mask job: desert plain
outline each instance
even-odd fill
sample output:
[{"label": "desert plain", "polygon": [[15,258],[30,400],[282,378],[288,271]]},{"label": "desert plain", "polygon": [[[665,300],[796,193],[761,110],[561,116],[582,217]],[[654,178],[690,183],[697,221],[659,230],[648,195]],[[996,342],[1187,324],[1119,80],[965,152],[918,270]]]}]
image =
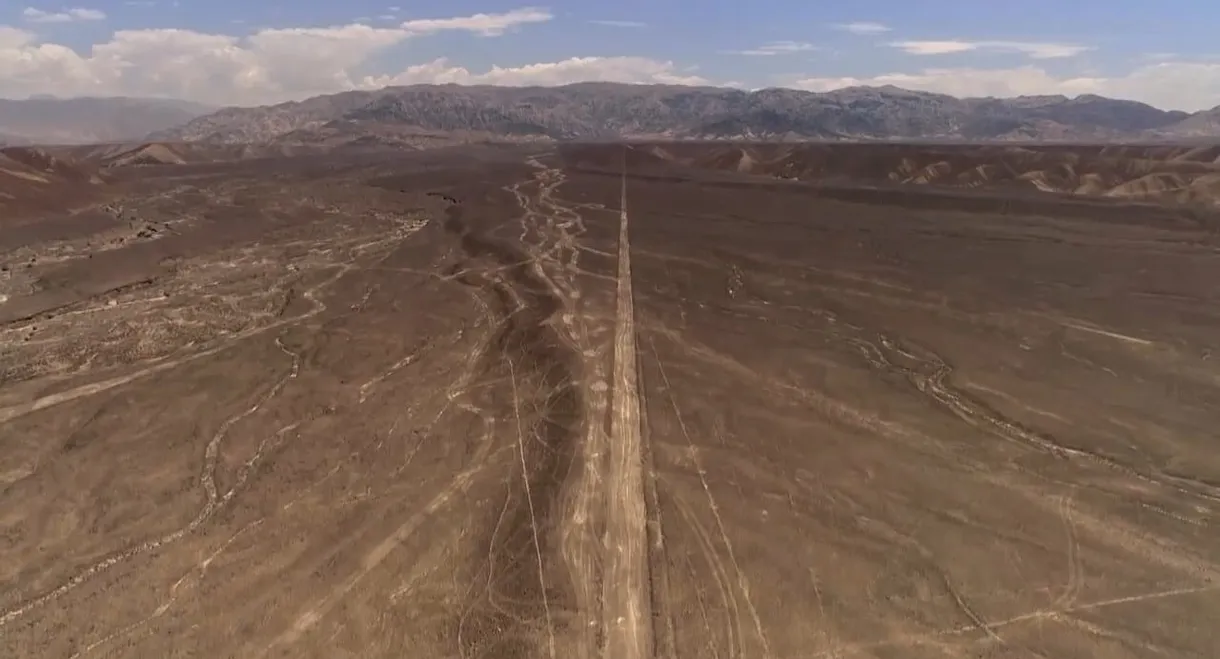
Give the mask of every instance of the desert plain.
[{"label": "desert plain", "polygon": [[423,151],[377,149],[219,158],[177,147],[5,149],[0,173],[0,657],[323,657],[848,659],[1218,657],[1220,649],[1220,387],[1220,149],[1199,147],[637,144],[470,145]]}]

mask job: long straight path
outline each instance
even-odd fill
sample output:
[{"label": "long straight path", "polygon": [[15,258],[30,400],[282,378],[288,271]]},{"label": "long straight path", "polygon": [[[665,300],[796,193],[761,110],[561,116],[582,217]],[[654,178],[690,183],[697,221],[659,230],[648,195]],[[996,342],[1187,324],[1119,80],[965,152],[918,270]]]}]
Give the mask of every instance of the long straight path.
[{"label": "long straight path", "polygon": [[604,659],[642,659],[651,656],[652,646],[648,559],[646,537],[646,513],[643,478],[642,441],[631,272],[626,177],[626,161],[624,152],[617,264],[617,287],[611,419],[610,465],[607,482],[607,550],[603,586],[603,609],[605,636]]}]

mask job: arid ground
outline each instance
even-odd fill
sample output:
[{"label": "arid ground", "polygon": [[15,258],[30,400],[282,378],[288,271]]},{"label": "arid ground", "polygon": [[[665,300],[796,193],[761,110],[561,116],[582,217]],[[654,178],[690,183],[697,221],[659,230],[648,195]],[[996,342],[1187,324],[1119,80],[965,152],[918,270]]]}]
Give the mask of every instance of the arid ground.
[{"label": "arid ground", "polygon": [[1213,657],[1220,655],[1220,238],[1213,209],[992,184],[982,175],[954,186],[890,179],[752,171],[739,158],[694,158],[692,145],[469,146],[414,153],[374,151],[209,163],[148,156],[102,171],[18,155],[0,163],[0,331],[0,657],[386,657],[682,659]]}]

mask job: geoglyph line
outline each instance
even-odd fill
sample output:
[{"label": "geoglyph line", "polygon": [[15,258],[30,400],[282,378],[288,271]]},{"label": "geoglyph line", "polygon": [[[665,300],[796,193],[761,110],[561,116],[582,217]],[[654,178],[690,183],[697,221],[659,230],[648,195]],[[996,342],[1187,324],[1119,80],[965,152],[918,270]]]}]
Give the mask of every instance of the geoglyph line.
[{"label": "geoglyph line", "polygon": [[604,659],[644,659],[651,656],[651,598],[648,585],[647,519],[644,492],[637,362],[626,203],[626,167],[624,152],[619,234],[616,318],[614,338],[613,388],[611,402],[611,426],[610,462],[607,481],[606,565],[603,586],[603,621],[605,633]]}]

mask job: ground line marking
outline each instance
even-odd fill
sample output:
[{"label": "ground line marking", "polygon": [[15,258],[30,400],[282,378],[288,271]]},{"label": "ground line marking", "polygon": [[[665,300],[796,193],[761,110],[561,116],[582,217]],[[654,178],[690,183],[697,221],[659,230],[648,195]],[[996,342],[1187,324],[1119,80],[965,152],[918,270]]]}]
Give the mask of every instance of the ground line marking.
[{"label": "ground line marking", "polygon": [[609,659],[645,659],[651,655],[651,599],[647,581],[646,510],[644,493],[639,396],[626,198],[626,147],[624,147],[621,189],[616,312],[614,351],[610,457],[608,480],[606,543],[607,555],[603,592],[604,658]]}]

